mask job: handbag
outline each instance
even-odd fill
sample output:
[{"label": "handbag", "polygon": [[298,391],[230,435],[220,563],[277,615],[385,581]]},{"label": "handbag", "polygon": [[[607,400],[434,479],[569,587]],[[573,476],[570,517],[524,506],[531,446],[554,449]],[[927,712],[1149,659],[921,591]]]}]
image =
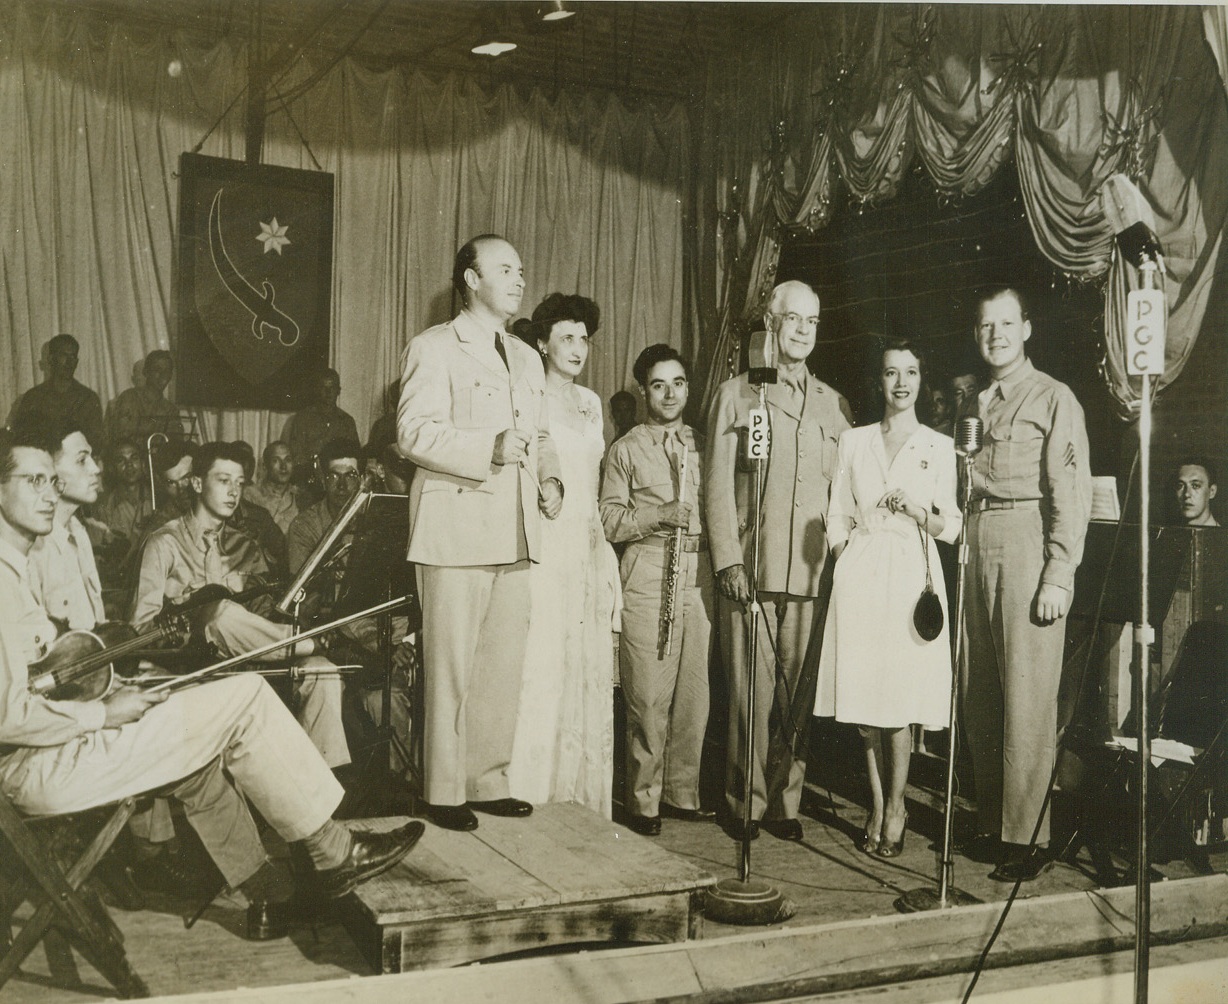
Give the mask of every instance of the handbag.
[{"label": "handbag", "polygon": [[[926,576],[925,586],[913,609],[913,623],[917,632],[923,640],[928,642],[936,639],[942,631],[944,620],[943,610],[938,597],[933,590],[927,534],[919,525],[918,531],[925,558]],[[928,510],[926,516],[926,524],[928,527]]]}]

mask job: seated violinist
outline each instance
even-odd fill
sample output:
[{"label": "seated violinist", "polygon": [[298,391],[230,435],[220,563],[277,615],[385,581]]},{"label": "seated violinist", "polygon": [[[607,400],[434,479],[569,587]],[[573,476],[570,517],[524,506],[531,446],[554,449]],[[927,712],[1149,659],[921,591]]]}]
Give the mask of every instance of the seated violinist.
[{"label": "seated violinist", "polygon": [[183,805],[187,819],[230,886],[246,894],[252,910],[265,915],[275,929],[279,912],[269,905],[289,899],[290,882],[268,859],[245,797],[286,842],[302,841],[321,894],[336,898],[399,862],[421,836],[424,825],[417,821],[385,834],[349,831],[331,818],[344,793],[311,743],[258,674],[246,674],[205,682],[178,693],[143,691],[131,686],[99,690],[96,698],[61,699],[55,691],[37,692],[43,679],[38,662],[57,633],[27,588],[28,554],[36,539],[51,533],[62,483],[49,452],[36,436],[0,430],[0,788],[19,810],[30,815],[80,811],[155,789],[167,791]]},{"label": "seated violinist", "polygon": [[[216,442],[197,448],[191,482],[195,498],[190,514],[174,519],[151,534],[145,545],[131,621],[138,629],[148,624],[170,603],[181,604],[205,586],[221,586],[235,594],[258,585],[269,569],[258,543],[227,524],[240,499],[244,479],[243,455],[232,443]],[[351,762],[342,721],[342,683],[331,661],[313,654],[315,645],[309,640],[295,647],[296,667],[307,671],[294,685],[299,720],[329,766],[336,768]],[[235,656],[289,636],[290,630],[227,598],[210,600],[192,610],[193,627],[225,657]]]}]

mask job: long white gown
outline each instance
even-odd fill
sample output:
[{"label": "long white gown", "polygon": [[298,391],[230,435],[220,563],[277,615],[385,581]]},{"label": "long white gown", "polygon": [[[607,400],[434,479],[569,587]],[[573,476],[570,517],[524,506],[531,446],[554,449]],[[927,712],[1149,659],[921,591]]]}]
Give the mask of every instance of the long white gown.
[{"label": "long white gown", "polygon": [[948,722],[952,665],[945,585],[934,539],[926,534],[932,581],[945,615],[942,633],[932,641],[924,641],[913,627],[912,613],[925,582],[925,559],[916,521],[901,513],[892,513],[877,504],[889,490],[902,489],[916,504],[936,509],[946,523],[938,539],[949,542],[957,540],[962,520],[956,502],[956,458],[952,439],[921,425],[889,464],[879,423],[846,431],[838,442],[839,467],[832,489],[827,532],[829,544],[848,543],[835,565],[833,586],[821,651],[815,714],[867,726],[893,729],[917,723],[930,728],[944,728]]},{"label": "long white gown", "polygon": [[619,576],[616,558],[604,535],[597,508],[600,463],[604,452],[601,400],[589,389],[569,384],[548,393],[550,432],[558,450],[565,489],[563,508],[557,520],[542,520],[541,561],[530,568],[531,611],[520,703],[509,775],[511,795],[538,804],[550,801],[574,801],[610,817],[613,768],[613,638],[619,599]]}]

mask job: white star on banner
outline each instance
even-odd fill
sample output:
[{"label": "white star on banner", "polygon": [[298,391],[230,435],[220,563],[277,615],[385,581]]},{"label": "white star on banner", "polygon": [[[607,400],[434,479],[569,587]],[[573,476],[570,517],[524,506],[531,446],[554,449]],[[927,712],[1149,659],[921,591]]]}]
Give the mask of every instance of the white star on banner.
[{"label": "white star on banner", "polygon": [[273,217],[271,223],[260,223],[261,233],[254,238],[264,244],[264,254],[274,249],[280,256],[283,246],[292,243],[286,235],[288,227],[279,225],[276,217]]}]

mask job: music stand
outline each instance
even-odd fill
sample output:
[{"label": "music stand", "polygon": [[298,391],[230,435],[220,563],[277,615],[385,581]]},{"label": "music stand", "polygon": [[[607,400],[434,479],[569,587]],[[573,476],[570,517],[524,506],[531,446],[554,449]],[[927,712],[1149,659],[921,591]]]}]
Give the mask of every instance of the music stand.
[{"label": "music stand", "polygon": [[[350,521],[353,531],[351,548],[332,614],[336,617],[370,608],[394,596],[411,596],[408,631],[415,632],[421,625],[421,613],[417,603],[415,576],[406,558],[409,528],[407,496],[384,493],[366,493],[368,498]],[[361,789],[364,794],[387,791],[391,780],[390,768],[375,765],[389,763],[393,745],[397,744],[417,782],[416,789],[421,790],[421,757],[417,755],[422,733],[421,721],[412,731],[414,749],[406,749],[392,727],[393,652],[392,619],[389,611],[380,617],[380,650],[383,656],[382,705],[376,736],[365,748],[370,754]],[[419,716],[422,708],[421,677],[419,672],[413,682],[415,692],[411,699],[411,715]]]}]

